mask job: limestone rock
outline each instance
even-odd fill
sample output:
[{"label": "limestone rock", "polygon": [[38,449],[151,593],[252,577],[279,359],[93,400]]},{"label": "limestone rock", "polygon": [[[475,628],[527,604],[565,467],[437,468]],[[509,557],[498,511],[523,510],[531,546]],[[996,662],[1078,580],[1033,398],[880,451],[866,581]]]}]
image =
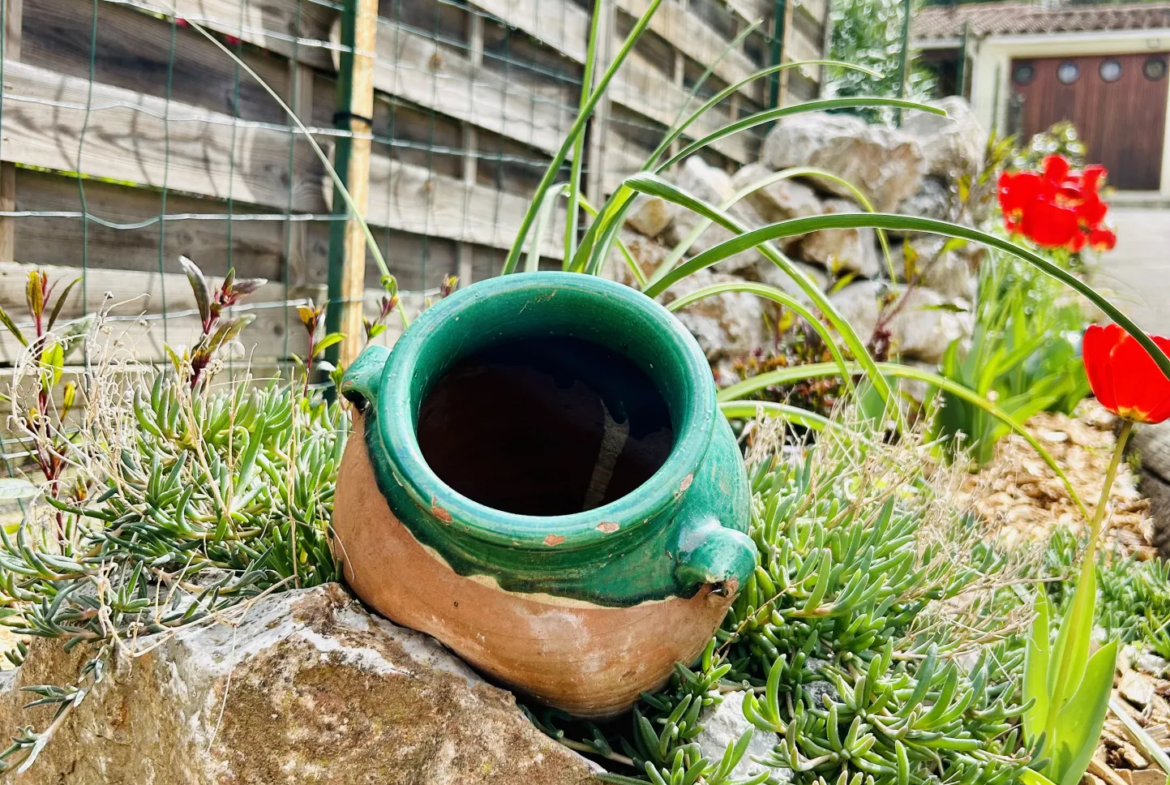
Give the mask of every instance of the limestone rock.
[{"label": "limestone rock", "polygon": [[[801,217],[818,215],[822,213],[821,203],[813,189],[800,181],[790,178],[775,182],[753,191],[745,199],[765,221],[771,223]],[[772,170],[761,164],[750,164],[739,170],[733,178],[733,186],[738,191],[753,185],[772,174]]]},{"label": "limestone rock", "polygon": [[[721,170],[706,163],[698,156],[693,156],[685,161],[676,178],[677,186],[714,206],[719,206],[733,197],[735,190],[730,176]],[[672,247],[688,236],[704,218],[691,211],[681,208],[675,215],[664,237]],[[688,255],[701,253],[733,237],[732,232],[718,225],[710,225],[689,248]],[[743,252],[720,263],[718,270],[728,273],[739,271],[754,265],[761,257],[758,251],[752,250]],[[765,223],[750,204],[741,201],[730,209],[730,214],[749,228],[755,228]]]},{"label": "limestone rock", "polygon": [[[87,785],[113,782],[206,785],[326,782],[342,785],[373,782],[582,784],[593,780],[588,763],[543,735],[522,716],[511,694],[487,684],[430,638],[393,625],[366,612],[337,584],[263,597],[238,613],[233,625],[194,629],[166,638],[138,640],[138,658],[120,657],[68,718],[20,782]],[[35,684],[67,684],[76,678],[82,646],[67,655],[56,642],[39,640],[0,702],[5,727],[48,725],[52,708],[20,709],[30,698],[18,688]]]},{"label": "limestone rock", "polygon": [[916,234],[902,242],[892,243],[892,255],[895,271],[901,281],[906,281],[905,260],[905,249],[908,244],[917,255],[917,272],[920,277],[920,284],[939,293],[948,299],[961,298],[972,303],[976,299],[977,283],[975,258],[969,247],[946,249],[947,238],[931,235]]},{"label": "limestone rock", "polygon": [[1170,422],[1156,425],[1139,425],[1132,436],[1131,447],[1137,454],[1141,462],[1140,492],[1150,500],[1149,512],[1153,520],[1153,543],[1163,558],[1170,558]]},{"label": "limestone rock", "polygon": [[918,192],[899,203],[896,212],[900,214],[946,221],[950,216],[951,204],[951,193],[945,181],[934,176],[924,178],[922,185]]},{"label": "limestone rock", "polygon": [[746,753],[732,771],[731,780],[745,780],[765,771],[770,771],[773,779],[782,783],[791,781],[794,775],[790,769],[771,769],[751,759],[769,757],[773,747],[782,741],[778,734],[754,728],[744,715],[743,708],[745,692],[731,692],[724,695],[721,703],[703,713],[700,720],[703,728],[695,739],[704,757],[712,761],[719,761],[728,747],[736,743],[749,728],[754,731]]},{"label": "limestone rock", "polygon": [[[874,278],[881,269],[874,230],[854,228],[825,230],[814,232],[804,237],[800,244],[800,258],[819,263],[836,275],[853,273],[865,278]],[[823,214],[860,212],[860,208],[853,202],[842,199],[829,199],[823,203]]]},{"label": "limestone rock", "polygon": [[[790,276],[769,260],[763,259],[754,268],[752,277],[756,280],[779,288],[804,303],[809,304],[811,300],[803,288]],[[831,279],[823,267],[793,260],[794,267],[812,280],[822,292],[827,291],[831,284]]]},{"label": "limestone rock", "polygon": [[973,329],[973,314],[969,311],[960,311],[954,309],[968,307],[965,303],[953,301],[930,289],[920,287],[906,288],[900,286],[897,300],[889,306],[891,312],[885,326],[890,333],[893,350],[907,360],[918,360],[929,363],[937,363],[941,361],[947,349],[953,341],[969,337]]},{"label": "limestone rock", "polygon": [[961,97],[951,96],[930,103],[948,113],[946,117],[920,112],[908,112],[901,127],[904,132],[916,138],[921,146],[926,159],[926,167],[929,174],[952,178],[965,173],[973,177],[982,169],[988,134],[975,115],[967,101]]},{"label": "limestone rock", "polygon": [[[919,143],[907,133],[882,125],[870,125],[859,118],[847,115],[814,112],[790,116],[779,121],[767,135],[762,149],[762,163],[776,170],[797,166],[809,166],[824,169],[848,181],[869,195],[879,211],[892,211],[900,202],[918,191],[926,168],[925,157]],[[817,180],[817,186],[842,196],[851,196],[849,190],[831,180]]]},{"label": "limestone rock", "polygon": [[[630,230],[622,230],[620,237],[641,271],[644,277],[649,279],[666,259],[670,249],[650,238]],[[609,264],[607,270],[615,280],[628,286],[636,286],[637,282],[629,268],[628,263],[616,245],[611,249]]]},{"label": "limestone rock", "polygon": [[[709,361],[714,362],[726,358],[740,357],[768,344],[768,337],[764,322],[764,302],[758,297],[749,293],[731,292],[697,301],[675,314],[696,338]],[[734,276],[712,272],[708,269],[697,272],[674,285],[663,296],[664,303],[701,288],[725,281],[741,280]]]},{"label": "limestone rock", "polygon": [[669,225],[678,209],[676,205],[659,197],[642,194],[636,198],[626,216],[626,224],[636,231],[648,237],[655,237],[661,234]]},{"label": "limestone rock", "polygon": [[907,361],[916,360],[926,363],[938,364],[952,341],[969,337],[973,328],[973,318],[970,312],[959,310],[968,306],[960,301],[953,301],[932,290],[920,287],[890,286],[884,281],[874,280],[850,284],[830,297],[831,303],[852,326],[863,341],[871,339],[880,322],[889,336],[893,351]]},{"label": "limestone rock", "polygon": [[829,297],[830,303],[851,326],[863,342],[868,341],[872,336],[876,328],[884,299],[889,287],[887,282],[875,280],[851,283]]}]

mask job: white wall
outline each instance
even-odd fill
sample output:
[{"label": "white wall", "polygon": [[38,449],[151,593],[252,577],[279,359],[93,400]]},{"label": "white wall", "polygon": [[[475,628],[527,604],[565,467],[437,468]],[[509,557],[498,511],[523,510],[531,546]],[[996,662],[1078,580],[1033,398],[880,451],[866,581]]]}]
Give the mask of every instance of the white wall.
[{"label": "white wall", "polygon": [[[971,100],[975,113],[988,128],[993,124],[1002,129],[1006,119],[1006,109],[1010,95],[1010,63],[1013,58],[1124,54],[1161,51],[1170,51],[1170,29],[1141,31],[1114,31],[1026,36],[992,36],[971,44],[970,50],[973,62]],[[1168,117],[1162,158],[1161,193],[1170,196],[1170,117]],[[1170,103],[1170,76],[1165,80]]]}]

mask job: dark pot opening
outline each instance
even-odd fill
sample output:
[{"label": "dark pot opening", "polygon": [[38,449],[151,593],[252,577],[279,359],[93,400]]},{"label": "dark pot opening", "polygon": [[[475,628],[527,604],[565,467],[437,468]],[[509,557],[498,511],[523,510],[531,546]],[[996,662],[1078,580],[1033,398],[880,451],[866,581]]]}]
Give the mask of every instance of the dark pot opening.
[{"label": "dark pot opening", "polygon": [[417,420],[417,439],[424,458],[436,475],[457,492],[481,504],[509,513],[546,517],[577,513],[618,500],[646,482],[667,461],[676,440],[667,403],[649,376],[631,360],[599,344],[567,335],[514,339],[491,345],[460,359],[436,381],[424,397]]}]

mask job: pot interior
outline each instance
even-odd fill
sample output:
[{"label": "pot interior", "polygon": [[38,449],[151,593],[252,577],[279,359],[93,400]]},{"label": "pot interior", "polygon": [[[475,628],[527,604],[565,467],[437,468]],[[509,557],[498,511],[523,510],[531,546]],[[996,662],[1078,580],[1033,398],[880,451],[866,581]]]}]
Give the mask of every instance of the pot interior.
[{"label": "pot interior", "polygon": [[477,502],[504,512],[537,516],[568,515],[601,506],[625,496],[647,481],[666,461],[676,440],[667,403],[649,376],[631,360],[599,344],[568,336],[547,336],[515,339],[489,346],[460,359],[436,381],[423,398],[417,422],[417,437],[423,456],[435,474],[457,492]]}]

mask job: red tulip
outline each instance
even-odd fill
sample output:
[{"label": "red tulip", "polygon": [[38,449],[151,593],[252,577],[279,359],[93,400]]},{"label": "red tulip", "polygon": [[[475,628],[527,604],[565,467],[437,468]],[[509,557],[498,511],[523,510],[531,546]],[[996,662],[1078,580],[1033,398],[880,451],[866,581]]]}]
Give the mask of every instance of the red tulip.
[{"label": "red tulip", "polygon": [[1099,189],[1106,172],[1102,166],[1089,166],[1080,172],[1073,172],[1068,161],[1060,155],[1045,158],[1041,172],[1028,171],[1004,172],[999,179],[999,201],[1004,217],[1005,227],[1010,233],[1024,235],[1042,247],[1066,249],[1073,252],[1079,252],[1087,243],[1096,250],[1109,250],[1116,242],[1115,234],[1103,223],[1109,207],[1100,199]]},{"label": "red tulip", "polygon": [[[1143,346],[1118,325],[1112,324],[1107,326],[1091,325],[1085,332],[1083,343],[1083,354],[1086,371],[1091,387],[1098,401],[1108,410],[1128,420],[1145,423],[1157,423],[1170,419],[1170,382]],[[1166,353],[1170,355],[1170,338],[1152,336],[1155,343]]]}]

